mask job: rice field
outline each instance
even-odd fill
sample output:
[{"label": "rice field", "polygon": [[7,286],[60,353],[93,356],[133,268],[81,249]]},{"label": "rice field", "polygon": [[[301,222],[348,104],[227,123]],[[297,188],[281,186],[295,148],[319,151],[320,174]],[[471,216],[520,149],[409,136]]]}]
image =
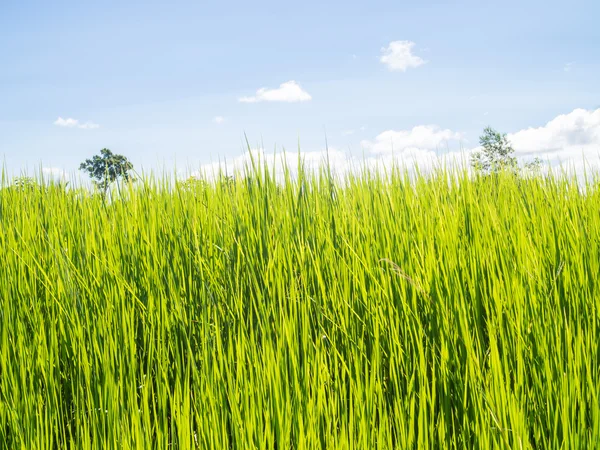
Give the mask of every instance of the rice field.
[{"label": "rice field", "polygon": [[0,448],[5,449],[469,449],[596,448],[600,440],[600,288],[600,186],[595,178],[579,181],[566,176],[516,177],[508,173],[474,178],[465,172],[440,169],[429,175],[412,175],[399,169],[333,178],[328,172],[288,174],[278,183],[265,166],[225,181],[176,184],[151,176],[114,190],[111,201],[72,186],[10,187],[5,179],[0,195]]}]

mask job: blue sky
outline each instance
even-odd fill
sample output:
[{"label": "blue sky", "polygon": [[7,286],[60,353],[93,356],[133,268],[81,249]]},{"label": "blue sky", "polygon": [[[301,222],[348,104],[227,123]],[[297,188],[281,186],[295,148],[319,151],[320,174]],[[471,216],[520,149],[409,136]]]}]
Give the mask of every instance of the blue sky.
[{"label": "blue sky", "polygon": [[[600,27],[600,3],[593,1],[417,2],[343,1],[287,3],[277,2],[113,1],[83,2],[3,0],[0,6],[0,155],[10,172],[41,166],[74,173],[81,161],[105,147],[127,156],[137,166],[145,169],[194,167],[243,155],[245,132],[253,148],[297,150],[299,140],[303,152],[321,152],[327,139],[329,146],[342,154],[379,156],[387,151],[386,142],[428,153],[476,147],[480,132],[486,124],[511,134],[523,147],[522,154],[559,155],[561,159],[600,147]],[[537,133],[518,134],[529,127],[541,127]],[[561,148],[547,148],[549,141],[564,142]],[[257,93],[258,89],[277,90],[283,84],[284,91]],[[239,99],[257,97],[265,101],[245,102]]]}]

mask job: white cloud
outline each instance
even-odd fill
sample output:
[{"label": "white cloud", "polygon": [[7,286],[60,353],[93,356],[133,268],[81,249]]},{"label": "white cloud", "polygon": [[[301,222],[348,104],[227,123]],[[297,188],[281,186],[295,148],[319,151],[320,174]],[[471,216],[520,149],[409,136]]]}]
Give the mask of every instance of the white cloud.
[{"label": "white cloud", "polygon": [[[462,148],[463,133],[430,125],[423,125],[404,130],[387,130],[368,140],[360,141],[364,152],[358,152],[354,155],[331,146],[328,151],[324,149],[300,152],[300,156],[307,170],[316,170],[328,160],[333,173],[343,175],[365,167],[373,170],[388,169],[394,165],[407,168],[410,172],[416,165],[421,172],[426,172],[439,165],[462,167],[469,167],[469,158],[471,153],[479,148]],[[516,151],[517,157],[523,162],[537,156],[555,166],[560,162],[573,162],[579,174],[585,162],[600,168],[600,108],[595,110],[576,109],[570,113],[558,116],[541,127],[524,129],[507,135]],[[293,176],[298,170],[298,152],[286,153],[282,152],[268,153],[261,149],[254,149],[236,158],[227,159],[223,163],[205,164],[196,175],[202,173],[210,179],[219,173],[219,169],[223,168],[230,175],[247,167],[251,167],[251,160],[267,163],[271,168],[275,163],[275,177],[282,181],[284,174],[283,166],[287,166]]]},{"label": "white cloud", "polygon": [[[315,171],[327,162],[333,173],[340,176],[365,167],[374,170],[389,168],[395,165],[413,170],[416,164],[421,171],[428,171],[437,164],[444,162],[461,164],[468,152],[461,152],[458,143],[462,137],[461,133],[429,125],[398,131],[390,130],[377,135],[372,141],[364,140],[361,143],[365,152],[358,155],[353,155],[333,147],[326,149],[299,152],[306,170]],[[276,179],[283,180],[285,166],[293,176],[298,172],[298,152],[290,152],[267,153],[262,149],[254,149],[236,158],[231,158],[219,163],[207,164],[202,166],[196,176],[202,174],[209,179],[214,179],[221,169],[229,175],[239,172],[243,172],[246,167],[250,168],[252,159],[265,163],[274,168]],[[450,143],[454,146],[453,151],[449,151]]]},{"label": "white cloud", "polygon": [[221,116],[215,116],[213,120],[214,123],[218,125],[223,124],[225,120],[225,118]]},{"label": "white cloud", "polygon": [[192,176],[213,180],[221,173],[228,175],[244,174],[245,168],[252,172],[252,159],[259,164],[267,164],[276,180],[281,181],[285,179],[285,167],[293,178],[297,175],[299,166],[298,161],[298,155],[305,170],[309,172],[316,172],[320,168],[329,164],[332,174],[338,177],[343,177],[350,173],[355,173],[364,168],[371,170],[388,170],[393,166],[406,168],[412,173],[417,166],[422,173],[426,173],[438,164],[459,165],[468,160],[468,152],[461,153],[457,151],[440,154],[427,150],[414,149],[400,154],[367,154],[358,156],[342,151],[334,147],[320,150],[296,152],[286,153],[280,152],[276,153],[266,152],[262,149],[253,149],[236,158],[231,158],[219,163],[204,164]]},{"label": "white cloud", "polygon": [[43,167],[42,170],[42,174],[46,177],[59,180],[63,180],[67,178],[67,174],[63,169],[55,167]]},{"label": "white cloud", "polygon": [[78,120],[70,118],[66,119],[61,118],[60,116],[53,124],[62,127],[76,127],[78,124]]},{"label": "white cloud", "polygon": [[390,71],[400,71],[404,72],[410,68],[416,68],[426,63],[421,57],[417,56],[412,53],[415,43],[411,41],[392,41],[388,46],[381,49],[382,54],[380,57],[380,62],[386,65]]},{"label": "white cloud", "polygon": [[358,132],[363,132],[366,130],[366,126],[362,126],[357,129],[352,129],[342,130],[341,133],[342,136],[350,136],[355,134]]},{"label": "white cloud", "polygon": [[512,144],[517,155],[526,156],[536,156],[553,161],[580,160],[584,157],[595,158],[600,151],[600,108],[595,110],[576,109],[569,113],[560,115],[550,121],[543,126],[535,128],[531,127],[508,135],[508,139]]},{"label": "white cloud", "polygon": [[76,127],[82,129],[95,129],[99,128],[99,125],[92,122],[79,123],[79,120],[71,118],[66,119],[59,117],[55,122],[54,120],[54,125],[61,127],[72,128]]},{"label": "white cloud", "polygon": [[573,62],[569,62],[565,64],[563,70],[566,72],[570,72],[572,68],[575,63]]},{"label": "white cloud", "polygon": [[[203,176],[207,179],[214,180],[221,172],[227,175],[232,175],[238,173],[244,173],[244,169],[252,170],[252,161],[261,164],[265,164],[270,168],[274,168],[274,174],[277,180],[282,181],[285,175],[284,167],[289,170],[291,175],[295,176],[298,171],[298,152],[266,152],[261,148],[250,150],[235,158],[230,158],[221,162],[202,165],[199,171],[193,173],[192,176]],[[329,161],[330,167],[336,172],[342,174],[348,172],[353,162],[353,158],[349,155],[331,146],[328,150],[304,151],[299,154],[305,169],[309,171],[317,170]]]},{"label": "white cloud", "polygon": [[79,128],[84,129],[95,129],[99,128],[99,125],[95,123],[90,122],[86,122],[86,123],[78,125]]},{"label": "white cloud", "polygon": [[241,97],[238,101],[245,103],[254,103],[266,101],[267,102],[302,102],[312,100],[312,96],[302,89],[300,85],[293,80],[289,81],[281,84],[280,87],[275,89],[261,88],[257,91],[255,96],[247,97]]},{"label": "white cloud", "polygon": [[423,125],[414,127],[410,130],[389,130],[377,135],[373,141],[365,140],[361,141],[361,145],[371,153],[375,154],[390,153],[411,153],[417,151],[429,151],[442,150],[447,147],[451,143],[458,143],[463,137],[462,133],[452,131],[448,129],[442,129],[434,125]]}]

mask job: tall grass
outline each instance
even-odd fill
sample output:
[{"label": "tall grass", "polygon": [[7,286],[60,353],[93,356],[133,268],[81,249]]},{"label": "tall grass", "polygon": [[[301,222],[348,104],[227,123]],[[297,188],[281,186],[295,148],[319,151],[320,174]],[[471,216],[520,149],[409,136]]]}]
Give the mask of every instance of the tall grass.
[{"label": "tall grass", "polygon": [[316,176],[303,173],[278,184],[264,167],[228,183],[199,183],[171,188],[165,180],[145,179],[123,190],[109,202],[83,191],[53,187],[0,190],[0,447],[8,449],[103,448],[144,449],[216,449],[571,448],[594,448],[600,441],[600,311],[600,188],[590,180],[583,191],[577,181],[562,177],[516,178],[508,174],[481,178],[442,171],[414,178],[397,169],[386,174],[365,172],[334,182],[325,170]]}]

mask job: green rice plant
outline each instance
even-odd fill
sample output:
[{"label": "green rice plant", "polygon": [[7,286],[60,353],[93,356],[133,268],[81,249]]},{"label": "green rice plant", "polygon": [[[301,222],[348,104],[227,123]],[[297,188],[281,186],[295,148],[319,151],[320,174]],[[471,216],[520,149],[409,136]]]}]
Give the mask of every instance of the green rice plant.
[{"label": "green rice plant", "polygon": [[336,178],[329,170],[275,173],[272,167],[258,162],[250,169],[224,181],[177,184],[151,175],[115,190],[109,202],[83,189],[40,182],[37,188],[18,189],[3,182],[0,201],[0,448],[11,449],[216,449],[595,448],[600,440],[600,290],[600,189],[595,177],[583,181],[551,174],[522,177],[503,172],[489,176],[472,176],[466,171],[439,168],[426,176],[396,167],[384,171],[362,171]]}]

